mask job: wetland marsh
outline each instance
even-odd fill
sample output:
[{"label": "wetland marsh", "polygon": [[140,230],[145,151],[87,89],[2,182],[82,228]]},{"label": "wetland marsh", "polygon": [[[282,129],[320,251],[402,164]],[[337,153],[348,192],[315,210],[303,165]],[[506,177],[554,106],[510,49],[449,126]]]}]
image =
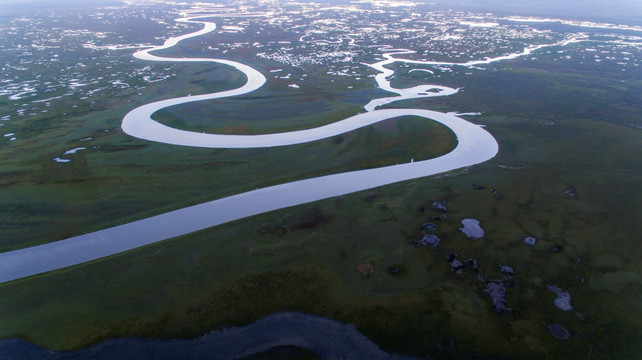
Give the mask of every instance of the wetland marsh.
[{"label": "wetland marsh", "polygon": [[[275,313],[294,310],[351,324],[385,351],[419,357],[458,358],[640,358],[641,280],[639,240],[642,196],[640,98],[640,29],[534,22],[512,22],[506,18],[460,12],[441,13],[419,8],[391,8],[386,15],[369,9],[316,8],[316,20],[298,5],[273,5],[284,17],[214,18],[222,31],[204,39],[191,40],[171,51],[190,57],[224,57],[247,64],[267,76],[267,85],[253,93],[165,111],[162,121],[197,131],[236,133],[272,133],[319,126],[353,116],[371,100],[394,95],[378,89],[372,65],[391,47],[417,50],[416,54],[398,55],[421,61],[449,61],[448,49],[458,49],[455,59],[503,56],[540,43],[553,44],[581,35],[588,37],[581,42],[543,48],[523,57],[472,67],[390,64],[392,88],[409,88],[429,83],[460,90],[450,96],[411,99],[387,104],[386,109],[419,108],[442,112],[481,113],[461,116],[490,132],[500,145],[496,158],[474,166],[257,215],[82,265],[0,285],[0,337],[18,337],[51,349],[78,349],[106,339],[127,336],[162,338],[196,337],[215,329],[249,324]],[[3,251],[54,241],[242,192],[311,177],[423,160],[449,153],[458,143],[448,128],[416,118],[398,118],[315,142],[271,149],[198,149],[155,143],[130,137],[119,130],[120,121],[130,109],[157,100],[237,88],[244,80],[230,68],[199,64],[152,64],[131,58],[134,49],[115,50],[114,44],[155,43],[197,29],[172,23],[178,12],[168,5],[129,5],[106,9],[83,9],[4,20],[3,55],[7,58],[0,104],[3,134],[1,180]],[[38,29],[48,29],[55,16],[80,22],[67,25],[96,30],[70,32],[58,27],[64,47],[29,50],[59,53],[60,64],[71,76],[33,82],[21,66],[34,71],[45,66],[15,44],[23,33],[22,24],[31,20],[33,44],[40,45]],[[478,219],[484,237],[471,240],[459,230],[464,219]],[[386,16],[409,19],[372,31],[366,24]],[[148,30],[125,42],[122,24],[134,22]],[[323,21],[338,17],[365,19],[328,30]],[[413,245],[428,233],[440,237],[437,246]],[[407,36],[420,26],[432,32],[432,39]],[[473,51],[475,42],[482,47],[491,38],[497,45],[487,53]],[[202,114],[222,115],[223,125],[199,119]],[[460,23],[482,20],[497,26],[477,27]],[[503,297],[506,311],[498,315],[495,299]],[[255,43],[243,44],[248,32],[257,33]],[[46,88],[53,80],[67,81],[64,86]],[[438,225],[433,231],[421,230],[428,221]],[[528,235],[537,239],[532,247],[522,241]],[[252,114],[237,122],[235,112]],[[444,200],[445,213],[432,205]],[[462,267],[451,267],[454,253]],[[83,17],[105,21],[82,23]],[[568,299],[572,311],[557,299]]]}]

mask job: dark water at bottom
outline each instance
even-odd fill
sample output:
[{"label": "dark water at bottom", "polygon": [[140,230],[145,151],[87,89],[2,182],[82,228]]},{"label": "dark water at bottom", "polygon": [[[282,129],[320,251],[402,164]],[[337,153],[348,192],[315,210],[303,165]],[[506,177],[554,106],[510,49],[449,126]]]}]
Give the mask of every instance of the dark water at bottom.
[{"label": "dark water at bottom", "polygon": [[8,360],[43,359],[156,359],[242,359],[256,355],[272,353],[277,358],[281,350],[305,349],[318,354],[321,359],[411,359],[406,357],[386,353],[359,332],[351,325],[346,325],[329,319],[298,313],[287,312],[271,315],[246,326],[230,328],[211,332],[197,339],[182,339],[160,340],[133,338],[124,338],[109,340],[82,350],[71,352],[57,352],[43,349],[29,342],[16,339],[0,340],[0,359]]}]

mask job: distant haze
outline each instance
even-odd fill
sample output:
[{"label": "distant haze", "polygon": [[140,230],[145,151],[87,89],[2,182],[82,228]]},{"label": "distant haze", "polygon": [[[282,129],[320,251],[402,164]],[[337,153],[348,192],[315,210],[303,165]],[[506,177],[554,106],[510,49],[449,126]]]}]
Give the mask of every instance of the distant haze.
[{"label": "distant haze", "polygon": [[576,18],[617,22],[627,21],[627,23],[642,24],[642,0],[567,0],[563,1],[557,0],[441,0],[425,0],[427,4],[433,3],[440,7],[444,7],[482,11],[487,11],[499,14],[528,15],[534,16]]},{"label": "distant haze", "polygon": [[[596,20],[642,25],[642,0],[422,0],[406,0],[414,2],[423,3],[439,9],[449,8],[463,10],[485,11],[503,15],[514,15],[573,18],[579,19]],[[83,5],[101,5],[119,3],[123,2],[116,0],[63,0],[59,1],[41,0],[0,0],[0,13],[10,10],[30,10]],[[337,3],[348,3],[352,0],[302,0],[307,1]],[[222,3],[218,0],[198,0],[202,2]]]},{"label": "distant haze", "polygon": [[[642,25],[642,0],[405,0],[427,5],[428,7],[436,9],[445,9],[450,8],[460,10],[467,10],[485,12],[490,12],[500,15],[514,15],[548,17],[558,17],[588,20],[598,20],[603,22],[624,23],[635,25]],[[76,6],[95,6],[124,3],[118,0],[62,0],[58,1],[42,0],[0,0],[0,17],[6,17],[36,10],[44,10],[48,8],[60,8]],[[296,0],[300,1],[308,1],[334,3],[348,3],[355,0]],[[221,3],[221,0],[199,0],[199,2]],[[285,2],[293,0],[282,0]]]},{"label": "distant haze", "polygon": [[[624,23],[635,25],[642,25],[642,0],[402,0],[411,2],[422,3],[434,9],[449,9],[489,12],[500,15],[511,15],[568,18],[587,20],[598,20],[603,22]],[[300,0],[305,1],[340,3],[360,2],[364,0]],[[366,0],[375,2],[380,0]]]},{"label": "distant haze", "polygon": [[0,0],[0,19],[5,18],[11,18],[31,14],[40,11],[45,11],[49,9],[59,9],[85,7],[92,7],[108,5],[123,4],[123,2],[118,0],[61,0],[57,1],[43,0]]}]

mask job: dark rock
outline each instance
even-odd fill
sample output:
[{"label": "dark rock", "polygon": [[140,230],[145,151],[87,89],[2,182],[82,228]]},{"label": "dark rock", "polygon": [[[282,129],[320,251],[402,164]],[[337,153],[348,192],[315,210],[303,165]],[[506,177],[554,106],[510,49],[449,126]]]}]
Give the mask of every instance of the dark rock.
[{"label": "dark rock", "polygon": [[426,207],[422,206],[420,208],[419,206],[419,210],[421,213],[425,213],[426,211]]},{"label": "dark rock", "polygon": [[432,223],[428,222],[430,223],[424,223],[421,227],[422,230],[428,231],[432,231],[437,229],[438,227],[436,224]]},{"label": "dark rock", "polygon": [[563,247],[559,245],[554,245],[556,246],[552,246],[549,250],[554,253],[557,253],[562,251],[563,249]]},{"label": "dark rock", "polygon": [[485,189],[485,187],[480,185],[472,184],[474,185],[472,185],[475,190],[481,190]]},{"label": "dark rock", "polygon": [[501,200],[502,198],[503,197],[499,194],[499,190],[494,188],[489,190],[494,195],[493,197],[497,200]]},{"label": "dark rock", "polygon": [[446,203],[446,201],[436,201],[432,203],[433,207],[434,208],[439,211],[444,212],[444,213],[447,212]]},{"label": "dark rock", "polygon": [[413,245],[417,245],[421,244],[421,242],[415,239],[411,239],[410,242]]},{"label": "dark rock", "polygon": [[386,268],[388,269],[387,270],[388,274],[395,277],[399,277],[404,276],[408,272],[406,268],[403,264],[393,264]]},{"label": "dark rock", "polygon": [[468,258],[470,259],[466,259],[465,262],[466,266],[474,270],[477,276],[477,280],[481,282],[485,282],[484,278],[482,277],[477,264],[476,260],[472,258]]},{"label": "dark rock", "polygon": [[577,277],[578,281],[582,284],[585,282],[585,278],[583,276],[579,276],[579,274]]},{"label": "dark rock", "polygon": [[433,221],[438,222],[442,220],[442,218],[440,217],[433,217]]},{"label": "dark rock", "polygon": [[468,258],[470,259],[465,260],[466,263],[469,267],[477,272],[478,272],[478,268],[476,260],[472,258]]},{"label": "dark rock", "polygon": [[457,258],[457,254],[452,253],[447,256],[446,260],[450,265],[453,271],[457,273],[461,274],[466,266],[461,263]]},{"label": "dark rock", "polygon": [[420,242],[422,244],[425,246],[435,247],[439,244],[440,240],[437,236],[433,234],[428,234],[430,235],[425,235]]},{"label": "dark rock", "polygon": [[570,337],[570,333],[567,329],[562,326],[558,324],[552,324],[547,326],[548,331],[552,334],[551,335],[558,339],[564,340],[568,340]]}]

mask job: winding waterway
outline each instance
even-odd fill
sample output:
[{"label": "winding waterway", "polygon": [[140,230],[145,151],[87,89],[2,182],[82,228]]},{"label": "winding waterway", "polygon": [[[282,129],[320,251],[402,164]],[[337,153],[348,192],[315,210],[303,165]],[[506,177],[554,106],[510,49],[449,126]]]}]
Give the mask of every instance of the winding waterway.
[{"label": "winding waterway", "polygon": [[[405,53],[409,50],[398,50],[384,55],[385,59],[370,66],[381,72],[375,79],[380,88],[397,94],[399,96],[372,100],[365,108],[367,112],[355,115],[332,124],[310,129],[280,133],[256,135],[225,135],[193,132],[169,127],[152,120],[152,113],[169,106],[245,94],[260,88],[267,81],[260,72],[244,64],[224,59],[160,57],[150,52],[170,48],[182,40],[206,34],[215,30],[215,22],[196,20],[213,14],[199,14],[177,19],[181,22],[199,24],[204,27],[195,32],[168,39],[163,45],[135,52],[134,56],[142,60],[178,62],[212,62],[233,67],[247,77],[246,83],[238,88],[221,92],[163,100],[144,105],[129,112],[121,122],[124,133],[143,139],[175,145],[214,148],[249,148],[283,146],[319,140],[347,132],[382,121],[402,116],[417,116],[446,125],[457,137],[457,145],[451,152],[436,158],[371,169],[348,172],[296,181],[247,192],[184,208],[126,224],[50,243],[0,254],[0,283],[14,280],[94,260],[246,217],[292,206],[449,171],[481,163],[494,157],[498,150],[498,144],[491,134],[482,128],[453,114],[421,109],[375,109],[390,102],[420,97],[454,95],[458,90],[436,85],[423,85],[407,89],[394,89],[387,79],[393,72],[385,66],[397,61],[412,63],[419,62],[393,58],[393,54]],[[514,58],[510,55],[502,58]]]}]

